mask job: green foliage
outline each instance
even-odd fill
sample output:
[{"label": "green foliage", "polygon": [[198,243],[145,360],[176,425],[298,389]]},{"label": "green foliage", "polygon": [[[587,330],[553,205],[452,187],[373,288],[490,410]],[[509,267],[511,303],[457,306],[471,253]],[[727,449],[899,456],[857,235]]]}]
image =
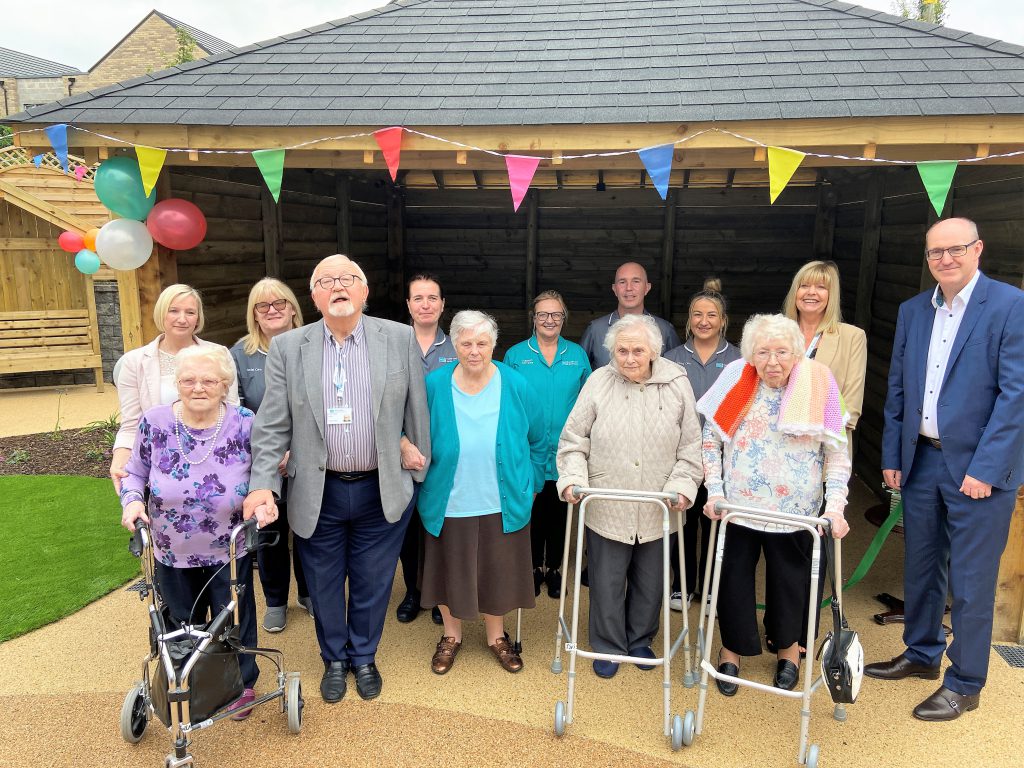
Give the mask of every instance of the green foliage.
[{"label": "green foliage", "polygon": [[[926,4],[920,0],[893,0],[893,9],[895,14],[905,18],[917,20],[925,20]],[[934,10],[934,23],[941,25],[944,24],[948,11],[950,0],[938,0],[933,6]]]},{"label": "green foliage", "polygon": [[6,463],[10,465],[15,465],[26,462],[30,458],[30,454],[25,449],[14,449],[6,458]]},{"label": "green foliage", "polygon": [[13,133],[12,129],[8,126],[0,125],[0,148],[10,146],[13,142],[11,136]]},{"label": "green foliage", "polygon": [[196,60],[195,50],[197,45],[196,39],[184,28],[178,27],[176,30],[176,49],[174,54],[170,60],[166,62],[166,66],[173,66],[189,62]]},{"label": "green foliage", "polygon": [[58,396],[57,405],[57,415],[53,429],[50,431],[49,436],[51,440],[57,441],[61,439],[62,435],[60,423],[61,419],[61,410],[62,398],[68,393],[68,389],[58,389],[56,392]]},{"label": "green foliage", "polygon": [[127,551],[128,533],[121,527],[119,506],[108,479],[60,476],[18,476],[0,477],[0,512],[4,533],[0,542],[0,643],[69,615],[128,581],[139,573],[138,561]]},{"label": "green foliage", "polygon": [[120,424],[120,413],[116,411],[105,419],[91,422],[84,427],[83,431],[92,433],[93,432],[98,433],[103,446],[109,450],[113,447]]}]

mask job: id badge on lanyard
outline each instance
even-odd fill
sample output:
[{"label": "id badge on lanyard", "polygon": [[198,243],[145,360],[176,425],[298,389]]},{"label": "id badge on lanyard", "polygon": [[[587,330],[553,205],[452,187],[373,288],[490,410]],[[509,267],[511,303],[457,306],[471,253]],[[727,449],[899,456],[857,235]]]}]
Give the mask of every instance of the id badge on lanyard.
[{"label": "id badge on lanyard", "polygon": [[353,415],[352,407],[343,403],[347,381],[347,375],[339,357],[334,374],[333,381],[339,405],[327,407],[327,425],[352,425]]}]

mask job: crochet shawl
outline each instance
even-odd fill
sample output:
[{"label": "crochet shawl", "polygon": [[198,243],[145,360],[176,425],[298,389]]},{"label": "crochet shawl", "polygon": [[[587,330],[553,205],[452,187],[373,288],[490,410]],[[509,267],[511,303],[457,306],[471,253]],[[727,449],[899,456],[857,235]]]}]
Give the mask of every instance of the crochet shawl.
[{"label": "crochet shawl", "polygon": [[[837,384],[828,367],[813,360],[802,359],[794,365],[783,395],[778,423],[780,431],[789,435],[804,435],[814,437],[835,447],[847,444],[846,425],[850,418]],[[754,366],[743,360],[737,360],[727,366],[713,385],[697,404],[697,410],[715,430],[725,442],[729,442],[753,403],[760,381]]]}]

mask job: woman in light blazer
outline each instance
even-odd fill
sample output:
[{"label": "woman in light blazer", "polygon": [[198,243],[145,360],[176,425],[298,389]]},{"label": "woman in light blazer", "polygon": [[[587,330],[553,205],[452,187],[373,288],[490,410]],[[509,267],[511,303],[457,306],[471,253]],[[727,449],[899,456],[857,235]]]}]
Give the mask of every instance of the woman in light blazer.
[{"label": "woman in light blazer", "polygon": [[[139,420],[144,412],[157,405],[172,405],[178,398],[174,372],[176,355],[183,349],[196,345],[215,347],[221,346],[200,339],[195,335],[203,330],[204,322],[203,305],[199,293],[192,287],[182,284],[173,284],[162,291],[154,306],[154,324],[164,332],[146,346],[127,352],[119,361],[114,378],[120,404],[121,424],[114,443],[110,473],[115,489],[120,493],[121,479],[126,476],[125,468],[134,446]],[[237,377],[233,377],[226,399],[228,404],[239,404]]]}]

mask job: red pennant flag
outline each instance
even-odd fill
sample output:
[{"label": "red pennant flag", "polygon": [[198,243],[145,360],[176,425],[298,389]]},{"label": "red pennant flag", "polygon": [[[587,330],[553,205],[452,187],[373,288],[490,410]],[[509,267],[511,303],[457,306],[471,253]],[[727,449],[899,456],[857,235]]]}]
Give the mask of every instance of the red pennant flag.
[{"label": "red pennant flag", "polygon": [[535,157],[512,155],[505,156],[514,208],[517,212],[529,188],[541,158]]},{"label": "red pennant flag", "polygon": [[399,127],[392,127],[377,131],[373,134],[382,152],[392,179],[395,182],[399,166],[403,128]]}]

